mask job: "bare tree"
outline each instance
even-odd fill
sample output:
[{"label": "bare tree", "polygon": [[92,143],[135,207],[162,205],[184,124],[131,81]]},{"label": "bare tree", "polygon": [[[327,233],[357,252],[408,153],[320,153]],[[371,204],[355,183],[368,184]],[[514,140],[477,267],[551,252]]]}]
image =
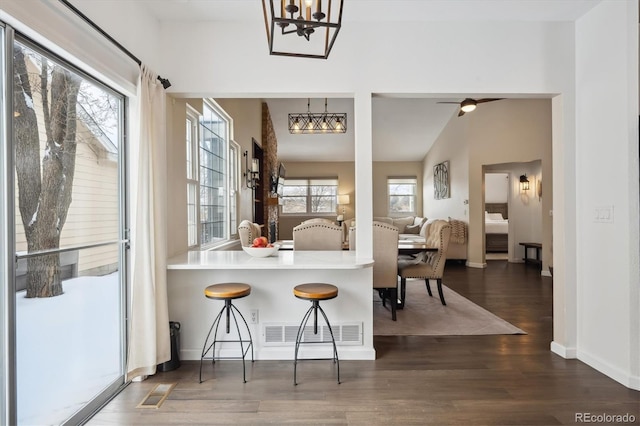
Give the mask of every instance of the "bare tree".
[{"label": "bare tree", "polygon": [[310,187],[311,195],[311,212],[329,212],[335,210],[334,202],[336,198],[334,187],[326,185],[317,185]]},{"label": "bare tree", "polygon": [[[65,223],[70,204],[75,170],[76,150],[76,107],[81,78],[56,64],[49,63],[45,58],[40,59],[38,64],[39,73],[30,72],[28,64],[35,64],[25,54],[25,50],[19,45],[14,46],[14,133],[16,152],[16,168],[19,197],[19,209],[26,236],[29,253],[59,248],[61,232]],[[59,271],[60,267],[59,253],[28,258],[27,297],[52,297],[63,293]],[[40,133],[36,109],[42,112],[46,142],[44,157],[40,160]],[[38,108],[34,93],[39,94]]]}]

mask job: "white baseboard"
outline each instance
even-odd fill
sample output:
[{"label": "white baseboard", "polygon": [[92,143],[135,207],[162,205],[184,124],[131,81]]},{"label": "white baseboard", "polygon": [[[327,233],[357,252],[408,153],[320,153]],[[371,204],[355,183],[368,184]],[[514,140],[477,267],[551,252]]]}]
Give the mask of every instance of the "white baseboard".
[{"label": "white baseboard", "polygon": [[[293,347],[264,347],[254,352],[254,360],[293,360],[294,354]],[[369,349],[364,347],[342,346],[338,346],[338,355],[340,360],[376,360],[376,353],[375,349]],[[194,360],[199,361],[201,356],[201,349],[181,349],[180,354],[180,359],[185,361],[190,360]],[[331,358],[332,349],[329,344],[327,348],[321,348],[316,345],[314,349],[308,352],[315,358]],[[228,351],[223,351],[220,355],[224,357],[234,357],[239,355],[239,350],[230,350]],[[305,357],[304,350],[305,348],[301,346],[301,357]],[[246,359],[250,360],[251,356],[248,353]]]},{"label": "white baseboard", "polygon": [[487,267],[487,263],[480,263],[466,261],[466,266],[474,268],[485,268]]},{"label": "white baseboard", "polygon": [[552,277],[552,274],[548,271],[550,270],[542,270],[541,272],[541,276],[550,277]]},{"label": "white baseboard", "polygon": [[640,390],[640,376],[631,375],[614,366],[613,366],[597,357],[591,355],[583,351],[579,351],[575,348],[568,348],[555,342],[551,342],[550,348],[552,352],[566,359],[577,359],[625,386],[634,390]]},{"label": "white baseboard", "polygon": [[554,341],[550,344],[550,350],[554,353],[566,359],[573,359],[577,358],[577,352],[576,348],[568,348]]},{"label": "white baseboard", "polygon": [[604,374],[614,380],[631,389],[640,390],[640,376],[634,376],[624,371],[619,368],[608,363],[597,357],[583,351],[578,351],[577,358],[581,361],[598,371]]}]

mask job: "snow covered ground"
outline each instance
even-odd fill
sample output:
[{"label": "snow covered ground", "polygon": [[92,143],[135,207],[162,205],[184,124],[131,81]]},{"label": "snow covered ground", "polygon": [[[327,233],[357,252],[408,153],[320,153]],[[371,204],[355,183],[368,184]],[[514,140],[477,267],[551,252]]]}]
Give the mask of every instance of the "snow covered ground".
[{"label": "snow covered ground", "polygon": [[17,338],[17,389],[18,421],[20,425],[57,425],[67,419],[121,375],[120,348],[120,322],[123,317],[119,309],[120,290],[117,273],[99,277],[79,277],[63,281],[63,295],[51,298],[25,298],[25,291],[16,294]]}]

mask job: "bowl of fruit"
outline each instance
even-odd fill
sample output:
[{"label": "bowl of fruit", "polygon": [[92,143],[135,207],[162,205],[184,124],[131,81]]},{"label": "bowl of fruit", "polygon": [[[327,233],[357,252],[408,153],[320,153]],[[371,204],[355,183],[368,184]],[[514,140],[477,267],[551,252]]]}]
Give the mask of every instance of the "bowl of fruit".
[{"label": "bowl of fruit", "polygon": [[279,245],[275,245],[268,242],[267,238],[263,236],[254,239],[251,246],[242,246],[243,250],[248,254],[253,257],[267,257],[276,254],[279,249]]}]

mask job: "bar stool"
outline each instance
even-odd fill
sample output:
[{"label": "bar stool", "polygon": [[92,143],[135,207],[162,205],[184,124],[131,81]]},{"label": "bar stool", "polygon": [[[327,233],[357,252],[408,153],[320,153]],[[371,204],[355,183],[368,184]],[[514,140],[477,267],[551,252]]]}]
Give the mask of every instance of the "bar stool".
[{"label": "bar stool", "polygon": [[[251,360],[254,361],[253,348],[253,344],[249,327],[242,313],[233,305],[232,300],[248,296],[251,292],[251,286],[243,283],[221,283],[208,286],[204,291],[206,297],[210,299],[224,300],[224,305],[214,320],[208,333],[204,344],[200,362],[199,382],[202,383],[202,361],[211,349],[212,363],[217,359],[242,359],[243,367],[243,380],[246,384],[245,361],[246,354],[251,350]],[[215,345],[219,342],[240,342],[241,356],[237,357],[215,357]],[[226,320],[226,333],[230,334],[230,317],[232,317],[238,334],[238,340],[219,340],[217,337],[218,329],[224,313]],[[248,339],[243,339],[241,333],[236,314],[237,313],[244,323],[248,335]],[[213,337],[209,346],[208,343],[213,330]],[[244,343],[248,343],[245,350]]]},{"label": "bar stool", "polygon": [[298,329],[295,346],[294,363],[294,385],[297,385],[297,365],[299,348],[301,344],[309,344],[328,343],[328,340],[318,341],[303,341],[303,337],[305,333],[306,325],[313,312],[314,322],[313,331],[314,335],[318,335],[318,310],[322,314],[331,336],[331,342],[333,346],[333,357],[328,359],[332,359],[337,366],[337,380],[340,385],[340,373],[337,349],[333,332],[328,319],[324,311],[320,305],[320,301],[332,299],[338,296],[338,288],[334,285],[322,283],[310,283],[297,285],[293,290],[294,295],[298,298],[311,301],[312,305],[304,316]]}]

